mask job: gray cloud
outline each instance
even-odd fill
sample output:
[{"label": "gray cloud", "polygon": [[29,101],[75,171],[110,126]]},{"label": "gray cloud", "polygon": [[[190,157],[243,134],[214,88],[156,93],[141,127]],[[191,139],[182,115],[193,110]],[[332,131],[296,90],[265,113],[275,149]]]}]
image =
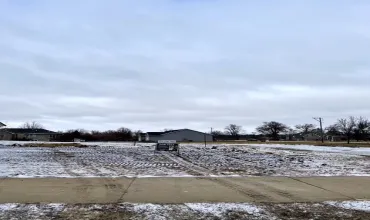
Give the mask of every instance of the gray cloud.
[{"label": "gray cloud", "polygon": [[370,6],[368,2],[326,1],[297,2],[289,1],[267,5],[243,1],[181,1],[171,0],[134,2],[112,0],[105,3],[98,1],[39,1],[28,4],[15,1],[4,1],[0,3],[0,70],[2,86],[0,94],[0,121],[16,126],[25,121],[36,120],[55,130],[82,128],[98,130],[113,129],[123,126],[145,130],[159,130],[165,128],[190,128],[208,131],[210,127],[221,129],[229,123],[242,124],[249,133],[263,121],[276,120],[292,125],[312,121],[312,116],[323,116],[327,125],[333,122],[339,117],[354,115],[370,117],[370,103],[366,101],[370,93],[370,33],[367,27],[370,20],[367,10]]}]

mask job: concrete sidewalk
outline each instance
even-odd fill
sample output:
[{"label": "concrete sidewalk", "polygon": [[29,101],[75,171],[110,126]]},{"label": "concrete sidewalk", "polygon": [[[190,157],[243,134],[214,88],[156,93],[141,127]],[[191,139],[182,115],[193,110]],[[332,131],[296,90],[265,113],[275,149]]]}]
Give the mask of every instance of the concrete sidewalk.
[{"label": "concrete sidewalk", "polygon": [[78,178],[74,179],[64,178],[47,178],[23,179],[13,178],[0,179],[0,203],[67,203],[71,204],[131,202],[138,203],[184,203],[207,202],[272,202],[276,203],[293,202],[319,202],[333,200],[370,200],[370,177],[316,177],[302,178],[280,177],[250,177],[246,178],[141,178],[137,179],[131,178]]}]

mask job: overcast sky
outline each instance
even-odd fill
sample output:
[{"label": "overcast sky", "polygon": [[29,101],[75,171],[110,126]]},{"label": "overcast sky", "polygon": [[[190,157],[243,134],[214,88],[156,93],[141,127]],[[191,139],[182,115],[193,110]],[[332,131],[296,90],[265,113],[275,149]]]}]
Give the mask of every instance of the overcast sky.
[{"label": "overcast sky", "polygon": [[295,1],[197,0],[50,0],[0,0],[0,120],[10,126],[17,126],[26,121],[38,121],[48,129],[59,130],[82,128],[93,130],[115,129],[121,127],[151,131],[161,130],[165,128],[189,128],[207,132],[210,128],[221,129],[231,123],[242,125],[248,133],[264,121],[274,120],[291,125],[316,122],[311,117],[322,116],[327,126],[338,118],[353,115],[370,117],[370,1]]}]

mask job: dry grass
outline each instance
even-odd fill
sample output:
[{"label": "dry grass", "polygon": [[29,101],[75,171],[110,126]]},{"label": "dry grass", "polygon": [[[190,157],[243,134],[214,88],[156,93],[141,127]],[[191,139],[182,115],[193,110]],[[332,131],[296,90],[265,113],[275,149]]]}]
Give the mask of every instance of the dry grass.
[{"label": "dry grass", "polygon": [[339,147],[337,146],[344,147],[370,147],[370,143],[368,142],[353,142],[349,144],[346,142],[325,142],[323,143],[319,141],[320,142],[312,141],[280,141],[282,142],[276,141],[278,142],[266,142],[266,144],[276,144],[295,145],[309,145],[320,146]]},{"label": "dry grass", "polygon": [[25,147],[44,147],[48,148],[63,147],[74,147],[83,148],[88,147],[87,145],[83,145],[79,143],[28,143],[23,145]]},{"label": "dry grass", "polygon": [[296,203],[295,203],[289,204],[265,204],[265,208],[269,213],[273,213],[279,219],[307,219],[338,220],[347,219],[356,220],[369,219],[369,213],[362,211],[346,209],[342,209],[337,207],[332,206],[323,204]]},{"label": "dry grass", "polygon": [[103,209],[92,210],[80,209],[75,209],[67,211],[62,212],[54,219],[60,219],[73,220],[78,219],[85,220],[112,220],[133,219],[143,219],[141,218],[136,218],[134,217],[139,217],[134,212],[124,209],[121,210],[116,207],[110,206],[112,207],[106,207]]},{"label": "dry grass", "polygon": [[[250,145],[257,144],[270,144],[293,145],[310,145],[317,146],[340,147],[354,147],[352,148],[361,147],[370,147],[370,142],[350,142],[352,143],[348,144],[345,142],[327,142],[321,143],[323,142],[309,141],[276,141],[264,142],[260,142],[250,141],[252,142],[244,141],[222,141],[218,142],[207,142],[207,145],[218,144],[246,144]],[[73,147],[84,148],[89,146],[85,145],[84,145],[80,143],[74,143],[70,142],[72,143],[29,143],[22,145],[25,147],[46,147],[50,148],[59,147]],[[204,144],[204,142],[181,142],[184,144],[189,144],[193,143],[200,144]]]},{"label": "dry grass", "polygon": [[[314,141],[272,141],[268,142],[244,141],[221,141],[219,142],[207,142],[207,145],[218,144],[247,144],[251,145],[256,144],[272,144],[293,145],[308,145],[319,146],[340,147],[351,147],[355,148],[358,147],[370,147],[370,142],[352,142],[348,145],[347,142],[325,142],[323,143],[319,141],[318,142]],[[194,143],[201,144],[205,142],[203,142],[182,142],[188,144]]]}]

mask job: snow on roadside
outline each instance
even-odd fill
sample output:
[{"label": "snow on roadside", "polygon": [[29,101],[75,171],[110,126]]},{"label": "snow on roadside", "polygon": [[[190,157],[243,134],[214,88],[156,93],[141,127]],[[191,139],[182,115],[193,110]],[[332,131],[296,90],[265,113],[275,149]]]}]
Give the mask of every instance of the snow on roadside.
[{"label": "snow on roadside", "polygon": [[[53,216],[57,219],[61,216],[71,216],[69,217],[87,216],[92,217],[101,213],[109,214],[109,212],[116,213],[126,213],[136,218],[133,219],[156,219],[160,220],[171,219],[212,219],[219,218],[223,219],[231,216],[246,219],[275,219],[273,215],[266,211],[260,206],[247,203],[213,203],[198,203],[176,204],[126,203],[120,204],[101,204],[79,205],[55,204],[6,204],[0,205],[0,219],[42,219],[46,216],[50,217]],[[73,215],[68,214],[73,212]]]},{"label": "snow on roadside", "polygon": [[362,148],[342,147],[339,146],[335,147],[318,146],[310,145],[293,145],[273,144],[250,144],[252,145],[247,145],[245,146],[254,147],[275,148],[285,149],[302,150],[312,151],[325,152],[342,153],[356,155],[369,155],[370,157],[370,148],[360,147]]},{"label": "snow on roadside", "polygon": [[125,219],[177,219],[181,220],[186,219],[253,219],[257,220],[294,219],[331,219],[335,217],[335,219],[369,219],[370,215],[370,201],[356,201],[338,202],[333,201],[321,203],[291,203],[277,204],[273,203],[269,204],[247,203],[197,203],[175,204],[128,203],[114,204],[10,204],[0,204],[0,219],[87,219],[110,219],[110,217]]},{"label": "snow on roadside", "polygon": [[326,204],[341,208],[355,210],[363,211],[368,212],[370,212],[370,201],[347,201],[341,202],[329,201],[331,202],[326,202]]},{"label": "snow on roadside", "polygon": [[230,211],[245,212],[256,217],[261,216],[261,213],[262,209],[253,204],[244,203],[240,204],[236,203],[217,203],[213,204],[207,203],[186,203],[185,205],[191,209],[195,211],[199,212],[203,214],[210,214],[214,215],[218,217],[222,217],[226,212]]},{"label": "snow on roadside", "polygon": [[15,209],[18,205],[19,204],[9,203],[7,204],[0,204],[0,212],[8,211],[11,210]]},{"label": "snow on roadside", "polygon": [[169,205],[150,204],[151,203],[147,204],[132,204],[133,207],[132,208],[134,212],[142,215],[146,217],[146,219],[155,219],[162,220],[170,219],[169,213]]}]

